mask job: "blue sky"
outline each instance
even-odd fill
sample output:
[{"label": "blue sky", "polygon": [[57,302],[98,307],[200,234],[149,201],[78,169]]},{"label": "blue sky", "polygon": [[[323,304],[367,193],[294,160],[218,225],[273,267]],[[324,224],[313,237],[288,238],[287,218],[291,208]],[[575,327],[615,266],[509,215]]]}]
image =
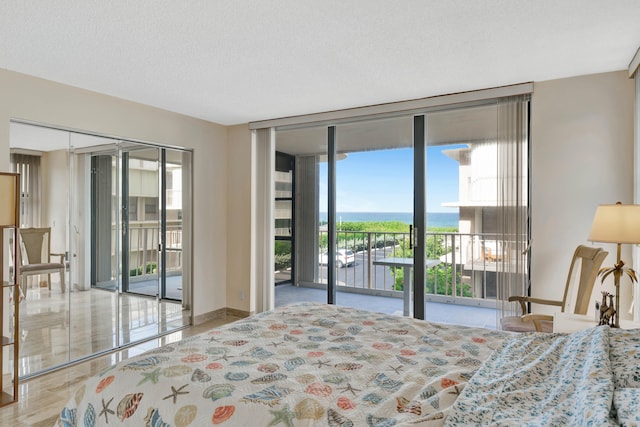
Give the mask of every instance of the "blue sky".
[{"label": "blue sky", "polygon": [[[337,212],[411,212],[413,208],[413,150],[409,148],[388,150],[348,153],[347,158],[337,162]],[[442,150],[454,148],[454,146],[427,147],[427,212],[457,212],[452,208],[441,207],[442,202],[453,202],[458,200],[458,162],[442,154]],[[320,212],[326,212],[327,187],[326,182],[327,164],[322,162],[320,172]]]}]

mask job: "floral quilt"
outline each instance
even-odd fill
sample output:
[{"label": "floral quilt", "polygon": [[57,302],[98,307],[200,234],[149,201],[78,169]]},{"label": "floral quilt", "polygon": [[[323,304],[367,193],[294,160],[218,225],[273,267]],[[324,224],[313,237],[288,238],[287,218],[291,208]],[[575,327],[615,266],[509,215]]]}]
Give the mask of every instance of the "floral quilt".
[{"label": "floral quilt", "polygon": [[444,425],[541,426],[589,426],[638,425],[630,422],[640,418],[639,395],[631,390],[617,389],[614,383],[612,360],[622,364],[622,359],[618,353],[624,346],[610,346],[610,340],[620,336],[618,331],[604,325],[571,334],[524,334],[505,340],[501,348],[492,355],[469,383],[451,411]]},{"label": "floral quilt", "polygon": [[244,426],[430,426],[441,425],[466,384],[483,362],[510,334],[486,329],[447,325],[331,305],[303,303],[277,309],[221,327],[118,363],[82,385],[62,410],[56,426],[192,426],[215,425]]}]

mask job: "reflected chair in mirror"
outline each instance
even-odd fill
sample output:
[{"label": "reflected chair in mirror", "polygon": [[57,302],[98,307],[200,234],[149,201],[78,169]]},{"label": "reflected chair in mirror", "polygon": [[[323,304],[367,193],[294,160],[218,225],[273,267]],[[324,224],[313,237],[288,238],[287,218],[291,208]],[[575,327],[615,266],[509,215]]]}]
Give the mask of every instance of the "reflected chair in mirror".
[{"label": "reflected chair in mirror", "polygon": [[[601,248],[581,245],[576,248],[572,258],[562,301],[548,300],[526,296],[509,296],[509,302],[518,302],[522,311],[522,316],[506,316],[501,319],[501,330],[516,332],[553,332],[553,315],[529,313],[526,306],[530,303],[560,307],[560,311],[564,312],[573,309],[573,314],[587,314],[588,309],[595,281],[601,265],[608,253]],[[573,284],[577,279],[577,285]]]},{"label": "reflected chair in mirror", "polygon": [[[51,227],[45,228],[23,228],[19,230],[22,256],[20,270],[20,286],[24,295],[27,296],[27,280],[29,276],[47,274],[48,278],[48,288],[51,289],[51,273],[59,273],[60,277],[61,291],[65,293],[65,254],[51,253]],[[52,256],[59,257],[59,262],[52,262]]]}]

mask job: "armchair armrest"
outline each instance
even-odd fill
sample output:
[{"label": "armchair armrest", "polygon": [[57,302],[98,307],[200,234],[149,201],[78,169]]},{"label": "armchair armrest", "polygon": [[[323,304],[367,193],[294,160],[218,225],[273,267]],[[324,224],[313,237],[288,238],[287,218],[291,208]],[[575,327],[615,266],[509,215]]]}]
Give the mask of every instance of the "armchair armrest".
[{"label": "armchair armrest", "polygon": [[548,300],[537,298],[525,296],[512,296],[507,299],[510,303],[515,301],[519,302],[522,310],[523,315],[527,314],[527,311],[525,303],[533,303],[545,305],[549,305],[561,307],[563,306],[563,301]]},{"label": "armchair armrest", "polygon": [[537,332],[542,332],[542,327],[540,323],[540,321],[544,320],[553,322],[553,318],[554,319],[552,315],[540,314],[526,314],[522,316],[522,320],[525,321],[532,321],[534,324],[535,328]]},{"label": "armchair armrest", "polygon": [[60,263],[62,264],[64,263],[66,258],[67,258],[67,253],[50,253],[50,256],[59,256],[60,258]]}]

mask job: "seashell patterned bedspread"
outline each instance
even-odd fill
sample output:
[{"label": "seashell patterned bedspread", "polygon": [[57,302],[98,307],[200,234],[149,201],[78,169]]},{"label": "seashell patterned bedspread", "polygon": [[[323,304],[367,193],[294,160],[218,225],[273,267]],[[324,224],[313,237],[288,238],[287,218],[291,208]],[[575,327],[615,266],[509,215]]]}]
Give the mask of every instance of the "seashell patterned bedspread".
[{"label": "seashell patterned bedspread", "polygon": [[441,324],[331,305],[304,303],[275,309],[201,334],[118,363],[82,385],[62,410],[56,426],[202,426],[206,425],[251,426],[441,426],[449,410],[471,376],[509,334],[492,330]]}]

